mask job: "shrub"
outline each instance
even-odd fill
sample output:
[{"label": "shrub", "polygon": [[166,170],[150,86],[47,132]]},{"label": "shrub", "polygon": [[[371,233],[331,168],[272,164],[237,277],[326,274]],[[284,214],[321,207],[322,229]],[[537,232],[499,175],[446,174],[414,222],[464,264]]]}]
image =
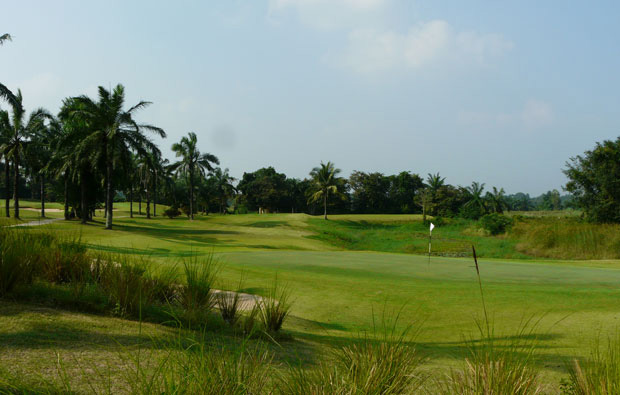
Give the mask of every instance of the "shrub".
[{"label": "shrub", "polygon": [[276,280],[266,296],[257,301],[258,311],[258,316],[266,331],[274,333],[280,330],[287,316],[289,315],[291,306],[289,299],[290,295],[287,289],[278,287],[277,278]]},{"label": "shrub", "polygon": [[162,212],[164,215],[171,219],[178,217],[181,213],[177,207],[173,206],[172,206]]},{"label": "shrub", "polygon": [[492,235],[496,235],[505,233],[508,228],[513,224],[512,219],[504,215],[496,213],[492,213],[484,216],[480,219],[480,226],[487,231]]}]

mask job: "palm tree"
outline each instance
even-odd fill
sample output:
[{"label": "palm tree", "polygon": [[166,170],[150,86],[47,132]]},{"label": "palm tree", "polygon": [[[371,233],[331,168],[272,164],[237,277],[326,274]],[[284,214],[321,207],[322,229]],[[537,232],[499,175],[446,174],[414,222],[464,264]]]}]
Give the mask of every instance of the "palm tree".
[{"label": "palm tree", "polygon": [[209,153],[201,154],[197,147],[197,137],[195,133],[190,132],[187,137],[183,137],[180,142],[172,145],[172,151],[182,159],[172,165],[172,169],[187,176],[189,185],[189,198],[190,220],[194,219],[194,184],[196,174],[204,176],[206,170],[213,171],[212,163],[219,165],[219,159],[215,156]]},{"label": "palm tree", "polygon": [[429,173],[427,179],[427,183],[432,193],[435,194],[445,183],[445,177],[440,177],[440,173],[432,174]]},{"label": "palm tree", "polygon": [[232,183],[236,180],[229,174],[229,170],[227,169],[222,170],[221,168],[217,167],[213,172],[212,178],[220,206],[220,212],[225,214],[225,209],[228,199],[233,196],[236,190]]},{"label": "palm tree", "polygon": [[56,119],[51,118],[49,125],[45,125],[36,132],[31,138],[31,143],[27,148],[26,157],[31,176],[33,180],[38,179],[40,184],[41,217],[45,218],[45,185],[46,177],[51,173],[47,166],[52,158],[52,145],[55,140],[56,135],[60,134],[60,124]]},{"label": "palm tree", "polygon": [[154,150],[138,157],[137,163],[137,173],[140,181],[145,192],[147,206],[146,207],[146,213],[147,219],[151,219],[151,212],[150,208],[152,187],[157,184],[155,180],[157,168],[160,162],[161,157],[161,153],[158,148],[154,148]]},{"label": "palm tree", "polygon": [[[17,100],[14,94],[4,85],[0,83],[0,99],[3,99],[8,102],[12,105],[14,106],[18,105]],[[12,39],[10,35],[8,34],[2,34],[4,35],[0,35],[0,47],[6,41],[11,41]]]},{"label": "palm tree", "polygon": [[14,181],[14,186],[13,190],[14,198],[14,218],[19,219],[19,168],[25,148],[30,143],[30,139],[45,127],[44,119],[51,119],[51,115],[45,109],[38,109],[32,112],[25,123],[25,111],[22,105],[23,97],[19,90],[16,98],[18,105],[12,105],[12,116],[3,118],[3,129],[8,130],[7,139],[0,148],[3,153],[13,160]]},{"label": "palm tree", "polygon": [[469,207],[474,206],[480,209],[480,213],[486,212],[485,199],[483,195],[485,183],[472,182],[472,186],[466,187],[466,189],[469,195],[469,199],[465,206]]},{"label": "palm tree", "polygon": [[0,45],[3,45],[5,41],[11,41],[12,39],[12,38],[9,33],[4,33],[6,34],[0,35]]},{"label": "palm tree", "polygon": [[89,203],[87,197],[88,184],[94,179],[102,159],[99,148],[96,141],[87,139],[90,133],[86,120],[72,115],[81,109],[80,104],[73,98],[69,98],[64,101],[58,117],[60,125],[59,129],[54,137],[53,146],[53,154],[47,168],[58,178],[62,178],[64,182],[64,203],[65,219],[69,220],[69,200],[68,193],[70,181],[79,185],[80,195],[80,213],[81,223],[85,224],[90,217]]},{"label": "palm tree", "polygon": [[315,191],[310,198],[310,202],[316,202],[322,199],[323,200],[324,214],[324,219],[327,220],[327,205],[330,192],[334,195],[338,194],[338,186],[342,180],[337,176],[342,170],[335,168],[333,163],[328,161],[325,165],[322,161],[320,167],[315,167],[310,173]]},{"label": "palm tree", "polygon": [[486,196],[494,212],[497,213],[502,214],[505,208],[508,208],[508,205],[506,201],[505,192],[502,187],[499,191],[496,187],[492,187],[492,192],[487,192]]},{"label": "palm tree", "polygon": [[133,117],[135,113],[151,104],[150,102],[142,101],[124,111],[125,95],[124,87],[119,83],[111,92],[100,86],[98,101],[94,101],[85,95],[74,98],[77,108],[71,115],[84,119],[90,131],[89,136],[79,143],[89,145],[96,141],[105,164],[105,182],[106,196],[105,200],[106,214],[106,229],[112,229],[113,217],[114,167],[115,159],[119,158],[128,159],[128,147],[140,154],[145,154],[156,146],[144,135],[144,131],[152,132],[162,137],[167,136],[161,128],[146,124],[138,124]]},{"label": "palm tree", "polygon": [[428,190],[422,195],[423,199],[424,204],[423,209],[423,214],[424,220],[426,217],[426,213],[428,210],[431,214],[435,215],[436,196],[439,189],[445,185],[445,177],[441,177],[439,172],[435,174],[428,174],[427,181]]},{"label": "palm tree", "polygon": [[[5,207],[6,211],[5,214],[7,218],[10,217],[10,159],[6,149],[2,149],[0,153],[4,158],[5,166]],[[9,113],[6,111],[0,111],[0,146],[3,146],[8,143],[11,130],[10,126],[10,122]]]}]

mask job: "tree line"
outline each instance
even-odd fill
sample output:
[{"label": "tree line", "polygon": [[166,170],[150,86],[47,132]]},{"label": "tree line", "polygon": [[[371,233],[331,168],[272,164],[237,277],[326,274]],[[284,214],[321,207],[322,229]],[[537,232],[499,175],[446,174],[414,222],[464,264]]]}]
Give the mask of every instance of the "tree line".
[{"label": "tree line", "polygon": [[[136,121],[136,113],[152,104],[144,100],[127,107],[124,86],[119,84],[111,91],[99,86],[97,98],[80,95],[64,99],[58,115],[41,108],[26,112],[21,91],[13,92],[0,82],[0,166],[6,217],[11,216],[9,200],[13,200],[13,217],[20,218],[19,198],[37,196],[41,201],[41,215],[45,217],[45,201],[63,201],[65,218],[78,217],[83,223],[93,219],[97,208],[103,208],[107,228],[112,228],[115,202],[130,201],[130,216],[134,215],[134,201],[140,215],[144,204],[146,217],[157,216],[157,203],[171,206],[165,214],[169,216],[185,214],[192,220],[196,213],[299,212],[327,215],[328,211],[336,213],[390,213],[399,214],[420,213],[426,215],[477,219],[486,214],[506,211],[557,210],[571,207],[582,208],[589,218],[602,222],[620,222],[620,198],[617,187],[619,141],[599,143],[595,149],[571,160],[564,171],[570,180],[565,189],[573,195],[562,195],[556,189],[535,197],[522,193],[507,195],[502,187],[485,189],[485,183],[474,182],[466,187],[449,185],[439,173],[425,176],[406,171],[391,175],[374,172],[355,171],[347,178],[339,177],[340,170],[330,161],[311,170],[307,179],[290,178],[270,167],[244,173],[240,181],[233,178],[214,154],[199,152],[197,135],[192,131],[171,147],[176,156],[174,163],[164,159],[152,136],[166,137],[165,131],[157,126]],[[0,35],[0,45],[11,40],[11,35]]]}]

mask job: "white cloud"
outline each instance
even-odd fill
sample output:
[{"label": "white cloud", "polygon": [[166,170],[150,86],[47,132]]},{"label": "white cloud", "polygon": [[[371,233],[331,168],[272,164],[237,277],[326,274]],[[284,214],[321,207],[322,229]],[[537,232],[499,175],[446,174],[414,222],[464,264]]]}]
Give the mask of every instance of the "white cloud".
[{"label": "white cloud", "polygon": [[479,127],[516,127],[528,130],[535,130],[552,124],[554,120],[554,113],[552,107],[549,103],[535,99],[530,99],[523,104],[523,109],[511,112],[500,112],[496,113],[488,112],[466,111],[460,111],[457,115],[457,122],[464,125]]},{"label": "white cloud", "polygon": [[552,108],[548,103],[538,100],[529,100],[525,105],[521,115],[522,123],[529,129],[534,129],[546,126],[552,123],[554,119],[554,114]]},{"label": "white cloud", "polygon": [[444,20],[434,20],[427,22],[420,23],[412,27],[405,33],[367,29],[354,30],[349,34],[347,46],[341,53],[327,57],[328,61],[352,70],[358,73],[366,73],[386,71],[397,69],[417,69],[436,62],[474,62],[482,64],[511,48],[512,44],[497,34],[481,34],[473,32],[457,32]]}]

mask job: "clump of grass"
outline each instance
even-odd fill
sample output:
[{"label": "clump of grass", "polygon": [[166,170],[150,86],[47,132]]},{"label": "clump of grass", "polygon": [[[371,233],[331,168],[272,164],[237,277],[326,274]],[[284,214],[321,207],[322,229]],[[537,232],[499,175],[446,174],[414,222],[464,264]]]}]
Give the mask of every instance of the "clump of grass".
[{"label": "clump of grass", "polygon": [[606,347],[601,347],[599,341],[596,342],[590,357],[583,361],[574,360],[572,364],[569,368],[569,379],[565,384],[563,390],[565,394],[575,395],[608,394],[616,394],[620,393],[620,334],[616,334],[615,338],[609,338]]},{"label": "clump of grass", "polygon": [[445,394],[457,394],[472,395],[513,394],[518,395],[537,394],[542,392],[537,371],[531,367],[536,347],[534,343],[524,340],[528,336],[522,337],[525,333],[521,332],[506,344],[501,344],[494,338],[485,338],[479,343],[471,341],[469,347],[469,355],[466,359],[463,368],[452,371],[440,386]]},{"label": "clump of grass", "polygon": [[240,296],[238,292],[234,292],[220,291],[216,295],[217,306],[219,310],[223,320],[227,322],[230,326],[235,326],[239,319],[239,311],[242,306],[241,305]]},{"label": "clump of grass", "polygon": [[250,337],[257,331],[257,327],[259,312],[260,309],[256,303],[249,312],[242,317],[241,321],[241,325],[244,335]]},{"label": "clump of grass", "polygon": [[94,271],[98,273],[98,284],[108,296],[110,304],[114,306],[114,312],[121,316],[138,313],[142,307],[151,303],[153,299],[153,289],[150,285],[150,278],[147,272],[148,264],[140,258],[124,255],[109,255],[104,257],[100,257],[96,261],[97,267]]},{"label": "clump of grass", "polygon": [[195,317],[204,315],[212,311],[216,303],[215,293],[213,292],[213,288],[220,266],[214,259],[213,254],[209,254],[206,258],[200,259],[195,255],[187,259],[183,263],[186,284],[181,288],[181,292],[179,300],[181,305],[189,315]]},{"label": "clump of grass", "polygon": [[245,342],[237,348],[211,348],[205,339],[191,339],[179,332],[179,340],[160,345],[167,355],[157,364],[153,364],[154,359],[147,355],[129,354],[130,363],[127,363],[126,382],[130,393],[153,394],[254,394],[272,393],[270,387],[273,374],[273,355],[259,343],[251,348]]},{"label": "clump of grass", "polygon": [[412,331],[413,325],[400,332],[396,330],[397,317],[390,326],[384,315],[380,333],[374,325],[374,333],[372,337],[364,336],[358,342],[340,347],[335,350],[330,361],[322,362],[317,369],[305,370],[300,366],[291,370],[289,374],[282,377],[279,385],[280,393],[319,394],[392,394],[414,393],[420,390],[426,378],[420,369],[425,359],[420,354],[412,343],[417,333]]},{"label": "clump of grass", "polygon": [[501,340],[496,338],[487,311],[483,291],[481,276],[475,248],[472,245],[472,250],[478,282],[484,316],[483,322],[476,321],[481,340],[477,341],[472,339],[468,343],[469,356],[465,360],[463,368],[451,371],[446,380],[438,384],[444,394],[483,395],[506,394],[522,395],[537,394],[542,391],[538,381],[538,373],[531,366],[536,352],[536,337],[534,333],[537,322],[532,325],[532,319],[528,319],[521,325],[516,334],[505,337],[509,340]]},{"label": "clump of grass", "polygon": [[278,332],[281,328],[291,309],[290,294],[287,288],[279,285],[276,277],[273,285],[269,290],[266,296],[256,301],[258,308],[258,316],[265,330],[272,333]]}]

